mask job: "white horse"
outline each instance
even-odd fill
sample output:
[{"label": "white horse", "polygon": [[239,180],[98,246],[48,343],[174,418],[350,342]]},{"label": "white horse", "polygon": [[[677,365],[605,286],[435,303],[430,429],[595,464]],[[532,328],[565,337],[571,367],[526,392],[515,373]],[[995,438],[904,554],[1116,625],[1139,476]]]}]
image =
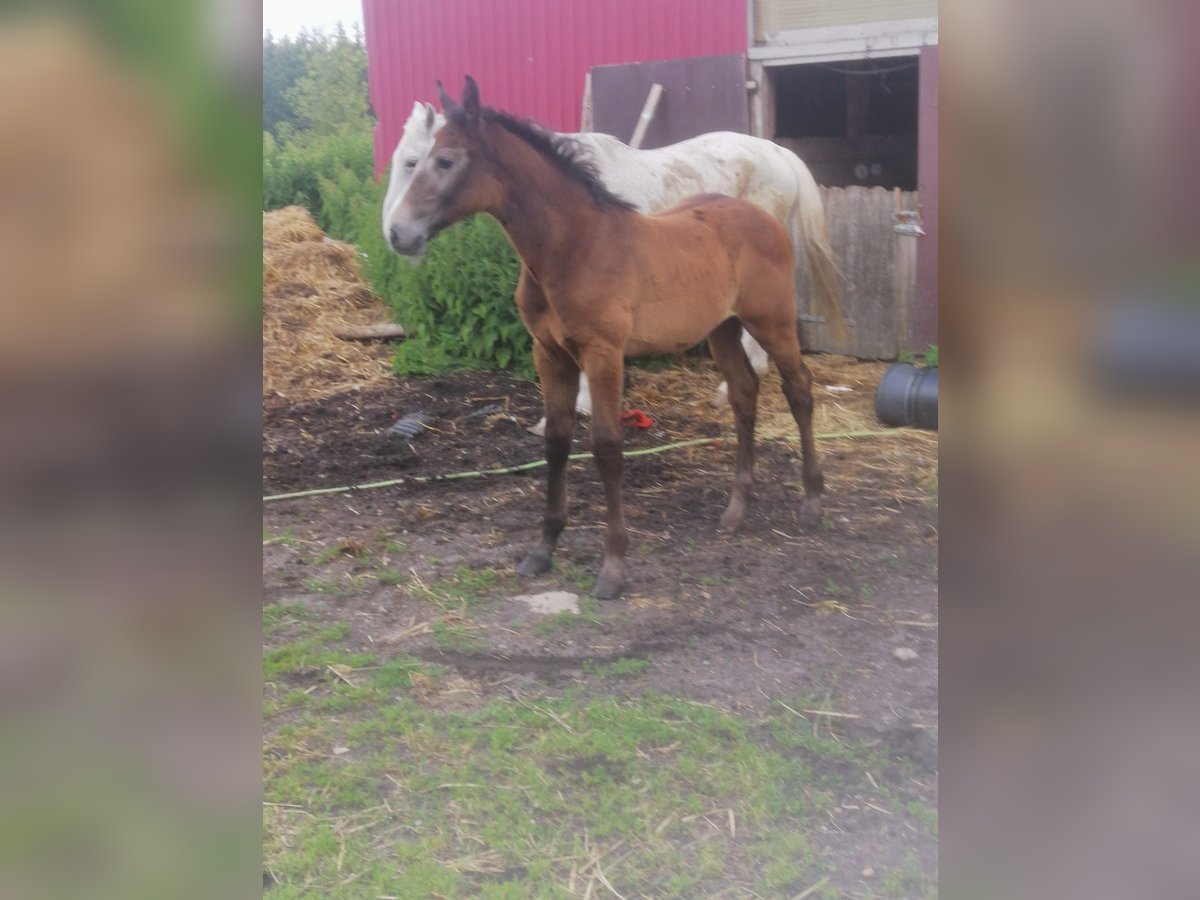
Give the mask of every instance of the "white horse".
[{"label": "white horse", "polygon": [[[842,328],[838,275],[827,233],[822,202],[817,184],[805,164],[795,154],[771,141],[731,132],[713,132],[658,149],[636,150],[605,133],[575,133],[566,135],[588,148],[608,189],[649,213],[665,210],[694,195],[708,193],[726,194],[756,204],[776,218],[790,235],[797,258],[802,250],[807,260],[810,285],[820,296],[820,306],[829,311],[829,324],[836,332]],[[392,220],[403,199],[417,164],[428,154],[444,119],[431,104],[416,102],[393,154],[390,178],[382,210],[382,230],[389,243]],[[767,371],[768,355],[749,334],[743,331],[742,344],[754,369],[761,375]],[[581,376],[576,408],[581,414],[591,415],[591,398],[586,376]],[[714,403],[727,403],[727,385],[720,384]],[[545,419],[530,430],[541,434]]]}]

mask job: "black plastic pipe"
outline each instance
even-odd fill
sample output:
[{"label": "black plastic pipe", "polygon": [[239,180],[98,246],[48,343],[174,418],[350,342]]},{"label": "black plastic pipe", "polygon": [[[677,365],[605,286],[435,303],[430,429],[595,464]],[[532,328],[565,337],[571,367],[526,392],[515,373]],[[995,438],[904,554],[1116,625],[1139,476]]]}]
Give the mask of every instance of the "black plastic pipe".
[{"label": "black plastic pipe", "polygon": [[895,363],[888,368],[880,381],[875,396],[875,409],[877,417],[883,424],[893,426],[914,426],[920,428],[938,430],[938,367],[919,368],[907,363]]}]

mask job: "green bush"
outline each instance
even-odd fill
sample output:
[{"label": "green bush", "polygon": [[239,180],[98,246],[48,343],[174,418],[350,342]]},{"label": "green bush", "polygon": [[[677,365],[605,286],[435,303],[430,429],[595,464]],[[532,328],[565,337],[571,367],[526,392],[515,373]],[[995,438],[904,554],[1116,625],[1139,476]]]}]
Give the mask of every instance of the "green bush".
[{"label": "green bush", "polygon": [[430,243],[423,258],[415,260],[395,255],[382,235],[381,209],[387,183],[358,178],[352,170],[343,169],[331,177],[317,178],[325,228],[331,235],[354,242],[364,255],[363,271],[374,292],[386,301],[410,337],[398,348],[394,363],[398,374],[428,375],[454,368],[512,368],[523,374],[532,374],[531,341],[512,299],[520,267],[517,257],[497,221],[480,215],[449,228]]},{"label": "green bush", "polygon": [[375,293],[387,302],[410,336],[396,353],[395,367],[398,374],[434,374],[454,368],[511,368],[524,375],[532,375],[531,340],[512,301],[520,264],[500,226],[490,217],[478,216],[451,227],[432,241],[419,262],[393,254],[382,235],[381,214],[386,181],[374,179],[369,136],[344,135],[277,142],[264,132],[264,210],[295,203],[310,210],[321,227],[332,237],[354,243],[363,255],[362,272]]},{"label": "green bush", "polygon": [[373,182],[373,159],[372,138],[369,130],[318,137],[290,133],[278,142],[266,131],[263,137],[263,211],[295,204],[309,209],[324,230],[341,239],[352,240],[351,235],[345,231],[338,233],[339,227],[345,228],[347,221],[332,221],[326,206],[327,194],[322,191],[321,179],[336,183],[344,191],[352,185],[351,193],[361,192],[362,187]]},{"label": "green bush", "polygon": [[910,351],[902,351],[897,357],[899,362],[903,362],[915,365],[918,363],[927,367],[938,367],[938,345],[930,344],[920,355],[916,354]]},{"label": "green bush", "polygon": [[386,294],[411,336],[396,353],[395,368],[399,374],[426,374],[452,367],[479,368],[514,368],[519,374],[532,375],[531,339],[521,320],[513,298],[520,266],[516,255],[498,223],[488,216],[477,216],[449,228],[431,242],[422,260],[414,265],[391,255],[401,268],[384,275],[384,282],[396,286]]}]

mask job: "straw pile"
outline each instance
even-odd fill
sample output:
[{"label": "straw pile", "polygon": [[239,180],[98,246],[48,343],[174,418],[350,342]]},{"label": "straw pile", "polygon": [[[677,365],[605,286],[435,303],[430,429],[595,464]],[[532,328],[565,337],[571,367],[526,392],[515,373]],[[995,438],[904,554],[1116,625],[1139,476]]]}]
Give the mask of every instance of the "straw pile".
[{"label": "straw pile", "polygon": [[[682,430],[675,437],[684,438],[693,436],[690,424],[717,421],[732,423],[732,413],[728,408],[714,409],[711,402],[722,377],[711,360],[688,358],[683,365],[653,373],[637,369],[631,371],[631,382],[626,401],[627,406],[644,408],[661,422],[678,422]],[[814,413],[814,432],[828,434],[880,429],[874,414],[873,399],[875,388],[888,364],[880,362],[867,362],[850,357],[821,354],[805,356],[805,360],[813,375]],[[756,433],[760,439],[781,438],[795,440],[796,427],[782,392],[777,371],[773,366],[761,380]]]},{"label": "straw pile", "polygon": [[[836,468],[837,480],[842,488],[860,481],[882,478],[891,485],[886,495],[892,503],[928,503],[930,490],[936,497],[938,433],[909,428],[884,429],[874,415],[874,392],[889,363],[828,354],[805,355],[805,361],[813,375],[814,434],[827,436],[882,431],[886,437],[823,443],[821,451],[826,457],[844,447],[845,456]],[[654,418],[659,429],[671,441],[710,435],[715,422],[723,433],[733,436],[733,413],[727,406],[717,409],[710,404],[722,376],[710,359],[688,357],[680,364],[661,371],[632,370],[624,406],[642,408]],[[760,382],[756,435],[759,441],[798,442],[797,429],[781,390],[778,372],[773,365]]]},{"label": "straw pile", "polygon": [[354,246],[327,238],[306,209],[293,206],[263,214],[263,403],[268,409],[321,398],[354,387],[360,388],[386,380],[389,374],[387,345],[350,343],[336,338],[332,332],[342,327],[387,323],[388,312],[363,281]]}]

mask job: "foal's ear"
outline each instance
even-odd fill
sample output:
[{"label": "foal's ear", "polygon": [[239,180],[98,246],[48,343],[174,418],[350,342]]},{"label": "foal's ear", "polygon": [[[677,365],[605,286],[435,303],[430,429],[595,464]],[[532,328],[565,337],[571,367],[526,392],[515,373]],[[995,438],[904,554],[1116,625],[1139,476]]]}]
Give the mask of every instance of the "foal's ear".
[{"label": "foal's ear", "polygon": [[434,107],[431,103],[426,102],[423,104],[426,126],[430,130],[434,129],[436,115],[436,111]]},{"label": "foal's ear", "polygon": [[478,86],[473,78],[469,74],[465,78],[465,83],[462,96],[462,104],[469,120],[478,120],[480,112],[480,102]]},{"label": "foal's ear", "polygon": [[447,94],[441,81],[436,81],[438,93],[439,101],[441,105],[443,112],[448,115],[459,105]]}]

